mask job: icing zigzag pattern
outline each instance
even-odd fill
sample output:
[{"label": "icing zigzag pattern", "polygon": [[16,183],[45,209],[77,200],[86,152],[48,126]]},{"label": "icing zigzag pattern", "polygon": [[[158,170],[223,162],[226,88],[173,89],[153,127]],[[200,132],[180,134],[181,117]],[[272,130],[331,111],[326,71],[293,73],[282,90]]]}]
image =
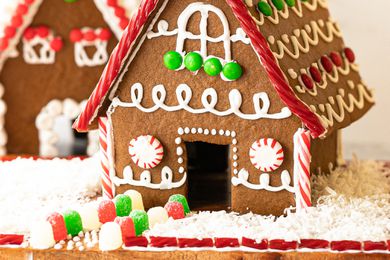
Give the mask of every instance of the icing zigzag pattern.
[{"label": "icing zigzag pattern", "polygon": [[[357,94],[356,98],[351,92],[346,97],[345,90],[341,88],[338,91],[338,95],[335,97],[328,97],[328,102],[330,103],[325,104],[311,105],[310,108],[318,114],[319,111],[323,115],[319,115],[323,124],[328,128],[333,126],[336,121],[340,123],[344,121],[346,113],[347,112],[350,114],[354,112],[355,108],[359,109],[363,109],[366,103],[374,103],[374,99],[372,93],[361,83],[356,85],[353,81],[349,80],[347,83],[349,88],[353,90],[357,90]],[[335,106],[339,109],[335,110]]]},{"label": "icing zigzag pattern", "polygon": [[[256,17],[252,16],[253,20],[260,26],[264,24],[265,22],[265,18],[267,18],[271,23],[276,24],[274,25],[279,24],[280,20],[283,19],[288,19],[290,16],[290,8],[298,17],[302,18],[303,16],[303,6],[304,6],[310,11],[315,11],[317,10],[319,6],[323,8],[327,8],[328,4],[327,0],[316,0],[308,1],[304,2],[300,0],[296,1],[296,5],[293,7],[288,7],[286,4],[282,11],[277,10],[275,6],[269,0],[271,6],[273,10],[273,15],[269,16],[265,16],[260,12],[259,11],[260,16],[258,20]],[[253,6],[253,5],[252,1],[247,1],[247,5],[249,6]]]},{"label": "icing zigzag pattern", "polygon": [[[295,59],[299,58],[301,53],[308,53],[311,46],[318,46],[320,39],[328,43],[332,42],[335,37],[342,38],[342,34],[337,23],[331,20],[325,22],[321,19],[317,21],[312,21],[304,26],[304,29],[297,29],[293,31],[293,35],[289,36],[285,34],[281,36],[281,40],[275,40],[274,36],[268,36],[268,42],[272,45],[276,44],[278,49],[279,50],[274,52],[275,57],[280,60],[284,58],[285,54],[288,54],[291,58]],[[293,47],[290,50],[289,46]]]}]

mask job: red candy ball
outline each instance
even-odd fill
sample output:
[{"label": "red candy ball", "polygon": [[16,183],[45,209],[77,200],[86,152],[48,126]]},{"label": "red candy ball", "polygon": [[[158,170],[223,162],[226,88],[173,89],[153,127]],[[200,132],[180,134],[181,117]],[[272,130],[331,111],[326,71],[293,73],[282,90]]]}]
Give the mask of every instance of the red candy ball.
[{"label": "red candy ball", "polygon": [[326,72],[330,73],[331,71],[332,73],[333,68],[333,64],[331,60],[326,56],[322,56],[324,57],[321,57],[321,64]]},{"label": "red candy ball", "polygon": [[49,33],[50,32],[48,27],[44,26],[39,26],[41,27],[36,28],[36,32],[39,37],[44,38],[48,37]]},{"label": "red candy ball", "polygon": [[80,29],[74,29],[72,30],[71,30],[69,38],[70,38],[71,42],[73,42],[73,43],[81,41],[83,37],[83,35]]},{"label": "red candy ball", "polygon": [[94,41],[96,39],[96,35],[94,31],[92,30],[85,32],[84,35],[84,39],[88,41]]},{"label": "red candy ball", "polygon": [[98,38],[99,36],[99,39],[103,41],[107,41],[111,38],[111,34],[110,30],[106,29],[102,29],[99,33]]},{"label": "red candy ball", "polygon": [[330,55],[330,57],[333,63],[338,67],[342,66],[342,58],[340,54],[336,52],[331,52]]},{"label": "red candy ball", "polygon": [[164,207],[166,210],[168,214],[168,216],[173,218],[174,219],[181,219],[185,217],[184,209],[182,204],[178,202],[174,201],[170,201],[172,202],[168,202]]},{"label": "red candy ball", "polygon": [[23,23],[23,19],[21,15],[17,15],[13,16],[11,20],[11,24],[12,26],[17,28],[21,26]]},{"label": "red candy ball", "polygon": [[9,42],[7,38],[0,38],[0,51],[3,51],[7,49],[9,44]]},{"label": "red candy ball", "polygon": [[307,89],[311,89],[310,90],[314,88],[314,84],[311,78],[306,74],[302,74],[301,77],[302,82],[303,82]]},{"label": "red candy ball", "polygon": [[115,7],[115,11],[114,12],[116,17],[125,17],[125,14],[126,12],[124,8],[117,6],[119,7]]},{"label": "red candy ball", "polygon": [[111,7],[114,7],[118,5],[117,0],[107,0],[107,5]]},{"label": "red candy ball", "polygon": [[61,50],[63,47],[63,42],[61,38],[57,37],[58,38],[53,39],[50,44],[51,49],[57,52]]},{"label": "red candy ball", "polygon": [[30,40],[34,38],[36,33],[34,29],[32,28],[26,28],[26,30],[25,30],[23,35],[26,40]]},{"label": "red candy ball", "polygon": [[345,48],[344,52],[345,56],[348,60],[350,63],[354,63],[356,58],[355,59],[355,55],[352,49],[348,48]]},{"label": "red candy ball", "polygon": [[25,0],[25,3],[28,5],[32,5],[30,4],[34,3],[35,0]]},{"label": "red candy ball", "polygon": [[98,213],[99,221],[104,224],[105,223],[114,221],[116,217],[116,211],[115,204],[110,200],[104,200],[100,202],[98,208]]},{"label": "red candy ball", "polygon": [[115,220],[115,222],[119,224],[121,228],[123,241],[125,241],[125,239],[130,237],[134,237],[136,236],[134,223],[131,217],[116,217]]},{"label": "red candy ball", "polygon": [[119,25],[121,29],[125,29],[129,23],[129,19],[125,18],[121,18],[123,19],[120,19],[120,21]]},{"label": "red candy ball", "polygon": [[6,26],[4,29],[4,31],[5,37],[10,38],[14,37],[16,33],[16,28],[11,26]]},{"label": "red candy ball", "polygon": [[312,66],[311,66],[309,70],[310,72],[311,77],[312,77],[315,82],[320,83],[322,80],[322,76],[320,72],[316,67]]},{"label": "red candy ball", "polygon": [[47,217],[47,221],[51,224],[53,230],[54,238],[55,241],[66,240],[67,236],[67,231],[64,219],[62,215],[56,212],[51,214]]},{"label": "red candy ball", "polygon": [[28,6],[25,4],[19,4],[16,10],[16,14],[20,15],[24,15],[27,14],[28,10]]}]

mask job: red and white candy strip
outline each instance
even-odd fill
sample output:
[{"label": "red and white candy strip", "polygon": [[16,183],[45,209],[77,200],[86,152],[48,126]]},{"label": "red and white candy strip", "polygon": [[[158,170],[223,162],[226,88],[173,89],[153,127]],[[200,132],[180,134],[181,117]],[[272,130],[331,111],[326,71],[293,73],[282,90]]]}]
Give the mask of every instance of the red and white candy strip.
[{"label": "red and white candy strip", "polygon": [[296,197],[296,205],[297,211],[304,209],[311,206],[311,195],[310,172],[311,155],[310,151],[311,143],[310,135],[310,131],[303,129],[299,129],[294,136],[294,181]]},{"label": "red and white candy strip", "polygon": [[162,159],[164,154],[163,147],[159,140],[153,136],[149,135],[143,135],[131,140],[129,144],[129,153],[134,163],[141,168],[146,169],[150,169],[156,167],[160,163]]},{"label": "red and white candy strip", "polygon": [[255,168],[263,172],[270,172],[274,171],[279,168],[282,164],[284,159],[284,154],[282,145],[274,139],[270,138],[264,138],[260,139],[253,143],[250,149],[249,154],[251,162]]},{"label": "red and white candy strip", "polygon": [[109,161],[107,151],[108,153],[108,141],[107,143],[108,137],[107,133],[108,123],[108,118],[104,117],[99,117],[99,135],[100,155],[102,171],[101,174],[102,189],[102,193],[104,198],[113,199],[114,196],[113,185],[110,174],[109,165]]}]

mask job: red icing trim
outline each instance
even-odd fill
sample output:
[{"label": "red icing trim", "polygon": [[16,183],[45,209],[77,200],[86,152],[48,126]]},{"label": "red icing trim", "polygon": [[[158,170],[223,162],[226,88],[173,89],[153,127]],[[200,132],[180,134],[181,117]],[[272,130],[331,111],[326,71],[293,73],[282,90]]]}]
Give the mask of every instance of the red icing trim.
[{"label": "red icing trim", "polygon": [[[267,72],[271,82],[282,100],[290,109],[293,113],[299,117],[302,121],[311,131],[312,137],[317,137],[325,133],[326,130],[321,123],[320,119],[297,97],[288,83],[273,54],[268,45],[267,41],[259,31],[255,23],[248,13],[248,10],[243,1],[239,0],[227,0],[227,2],[232,9],[242,28],[250,39],[253,47],[259,56],[262,64]],[[124,61],[129,53],[133,50],[135,41],[139,36],[148,18],[157,6],[159,0],[146,0],[142,2],[137,14],[133,16],[119,43],[111,55],[110,59],[95,89],[90,97],[84,110],[74,124],[73,127],[80,131],[87,131],[88,126],[92,121],[97,109],[99,108],[115,80],[118,76]]]},{"label": "red icing trim", "polygon": [[203,247],[212,247],[214,246],[213,239],[209,238],[198,239],[196,238],[178,238],[178,246],[181,248],[196,247],[194,248]]},{"label": "red icing trim", "polygon": [[359,250],[359,252],[362,248],[362,243],[358,241],[343,240],[341,241],[332,241],[331,244],[331,250],[336,251],[340,251],[355,250]]},{"label": "red icing trim", "polygon": [[270,249],[279,250],[293,250],[297,249],[298,243],[297,241],[287,241],[280,239],[269,240],[269,247]]},{"label": "red icing trim", "polygon": [[260,241],[262,242],[256,242],[256,240],[244,237],[242,239],[242,246],[246,246],[247,247],[256,249],[260,250],[264,250],[268,249],[268,240],[264,239]]},{"label": "red icing trim", "polygon": [[143,236],[139,237],[126,237],[124,241],[125,246],[128,247],[147,247],[149,242],[148,241],[146,237],[142,237]]},{"label": "red icing trim", "polygon": [[178,243],[176,237],[150,237],[150,246],[159,248],[166,247],[177,247],[178,245]]},{"label": "red icing trim", "polygon": [[314,239],[301,239],[299,244],[299,248],[316,249],[325,249],[329,248],[330,244],[330,242],[326,240]]},{"label": "red icing trim", "polygon": [[240,245],[238,238],[215,238],[214,241],[215,241],[214,244],[216,248],[234,247],[239,247]]},{"label": "red icing trim", "polygon": [[363,248],[364,251],[382,250],[387,250],[387,247],[386,242],[382,241],[378,242],[368,241],[364,241]]},{"label": "red icing trim", "polygon": [[20,245],[22,244],[24,239],[24,235],[8,234],[0,234],[0,245]]}]

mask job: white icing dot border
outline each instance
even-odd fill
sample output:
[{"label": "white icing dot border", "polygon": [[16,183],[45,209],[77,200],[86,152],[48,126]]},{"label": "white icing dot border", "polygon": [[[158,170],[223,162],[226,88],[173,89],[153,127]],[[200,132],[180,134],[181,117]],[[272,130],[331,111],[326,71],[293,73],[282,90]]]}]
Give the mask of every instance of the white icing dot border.
[{"label": "white icing dot border", "polygon": [[[55,145],[58,141],[58,134],[54,132],[54,124],[56,118],[63,115],[70,120],[75,120],[83,109],[87,101],[85,100],[79,103],[72,99],[69,98],[62,101],[55,99],[51,101],[45,106],[42,109],[40,113],[36,116],[35,124],[37,128],[39,137],[39,144],[40,156],[54,157],[59,155],[59,152]],[[88,140],[87,155],[91,156],[98,151],[99,147],[99,135],[98,131],[89,131],[88,134]]]}]

